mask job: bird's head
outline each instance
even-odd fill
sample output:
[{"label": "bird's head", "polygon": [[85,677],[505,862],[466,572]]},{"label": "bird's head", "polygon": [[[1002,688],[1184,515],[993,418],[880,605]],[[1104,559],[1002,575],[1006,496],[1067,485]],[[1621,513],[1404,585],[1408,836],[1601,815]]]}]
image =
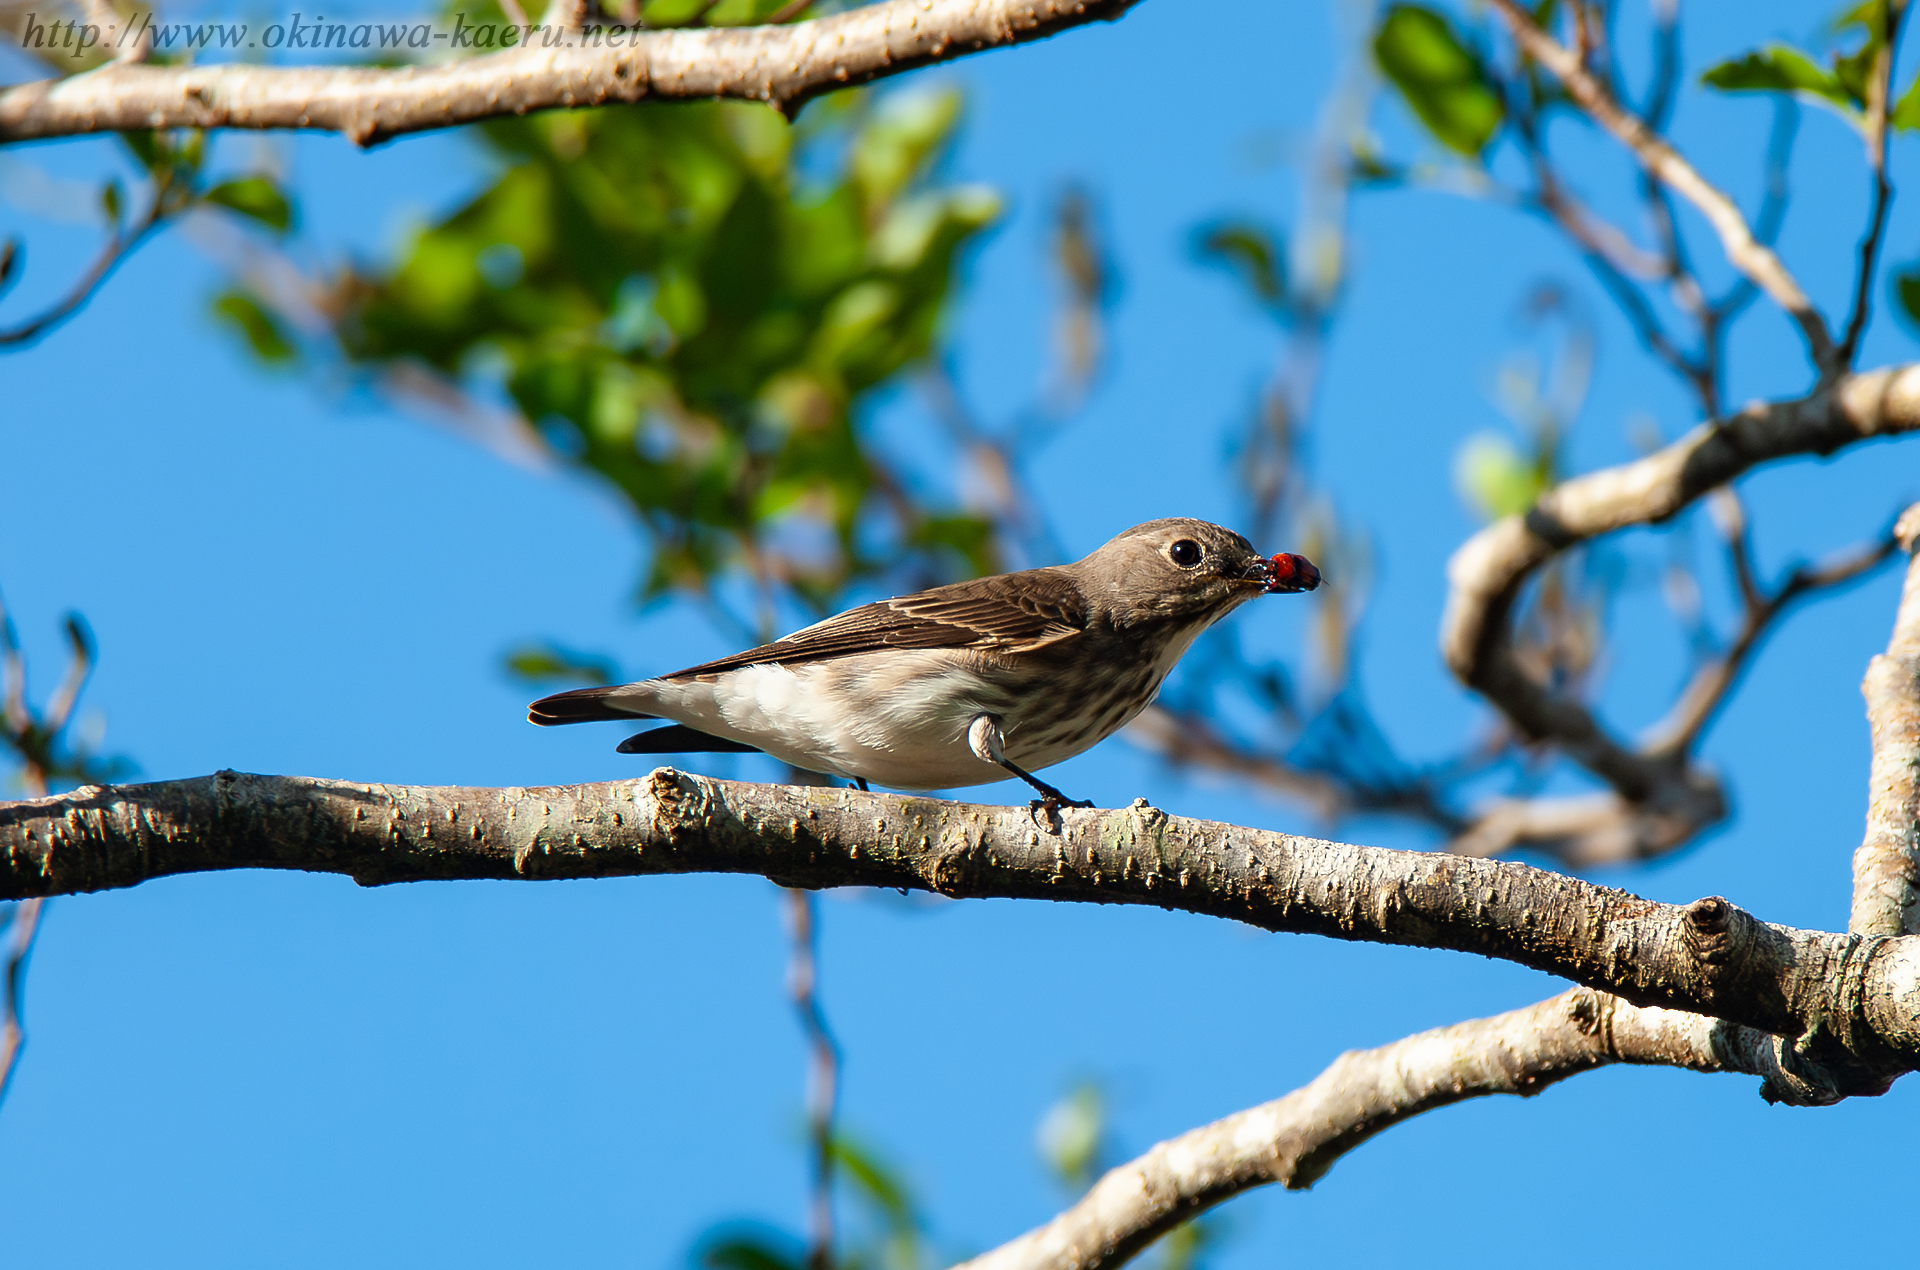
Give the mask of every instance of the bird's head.
[{"label": "bird's head", "polygon": [[1243,535],[1207,522],[1182,517],[1151,521],[1122,532],[1075,566],[1085,587],[1102,595],[1119,616],[1158,617],[1219,616],[1256,595],[1314,590],[1322,581],[1319,570],[1303,556],[1287,553],[1263,557]]}]

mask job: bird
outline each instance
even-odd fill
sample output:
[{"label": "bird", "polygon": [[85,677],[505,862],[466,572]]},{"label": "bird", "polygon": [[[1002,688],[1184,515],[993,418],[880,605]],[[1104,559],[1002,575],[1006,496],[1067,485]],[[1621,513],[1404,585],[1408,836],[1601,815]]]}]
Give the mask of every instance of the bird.
[{"label": "bird", "polygon": [[1311,591],[1323,582],[1319,569],[1297,553],[1262,556],[1241,534],[1202,520],[1168,517],[1134,525],[1075,563],[983,577],[855,607],[760,647],[641,682],[560,692],[531,703],[529,721],[544,726],[600,721],[671,720],[667,726],[633,735],[616,747],[621,753],[764,752],[801,769],[894,789],[931,792],[1019,777],[1042,796],[1033,805],[1088,807],[1032,774],[1087,750],[1128,723],[1151,703],[1168,673],[1202,632],[1248,600],[1263,594]]}]

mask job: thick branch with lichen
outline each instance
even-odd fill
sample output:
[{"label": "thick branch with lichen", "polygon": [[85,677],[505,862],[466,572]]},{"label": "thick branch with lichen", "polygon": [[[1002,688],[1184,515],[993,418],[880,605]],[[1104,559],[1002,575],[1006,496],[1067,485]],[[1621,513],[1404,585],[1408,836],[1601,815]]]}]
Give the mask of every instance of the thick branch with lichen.
[{"label": "thick branch with lichen", "polygon": [[521,790],[390,786],[230,773],[147,785],[85,788],[57,797],[0,805],[0,898],[85,892],[186,872],[259,867],[343,873],[366,885],[453,878],[543,879],[704,872],[760,874],[789,887],[880,886],[931,890],[948,895],[1158,905],[1247,922],[1265,929],[1479,953],[1540,969],[1641,1004],[1690,1010],[1795,1039],[1801,1059],[1841,1092],[1876,1093],[1920,1059],[1920,938],[1867,939],[1769,925],[1716,897],[1677,907],[1514,863],[1362,847],[1171,816],[1148,806],[1057,814],[901,796],[711,780],[660,768],[641,781]]},{"label": "thick branch with lichen", "polygon": [[782,26],[624,31],[616,39],[550,30],[563,43],[546,48],[546,32],[535,31],[536,44],[441,65],[392,68],[113,64],[79,75],[0,88],[0,142],[148,128],[316,129],[343,133],[357,143],[535,110],[660,99],[731,97],[763,101],[789,113],[815,95],[984,50],[1041,39],[1089,21],[1119,19],[1137,0],[888,0],[828,17]]}]

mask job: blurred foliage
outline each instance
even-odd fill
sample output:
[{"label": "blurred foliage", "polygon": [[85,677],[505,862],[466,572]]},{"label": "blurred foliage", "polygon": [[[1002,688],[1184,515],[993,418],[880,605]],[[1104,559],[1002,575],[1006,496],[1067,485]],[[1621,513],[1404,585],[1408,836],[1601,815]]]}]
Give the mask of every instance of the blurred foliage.
[{"label": "blurred foliage", "polygon": [[1099,1086],[1091,1082],[1083,1082],[1049,1108],[1037,1125],[1035,1142],[1042,1159],[1062,1185],[1076,1193],[1085,1192],[1106,1165],[1103,1156],[1106,1146],[1106,1117],[1105,1098]]},{"label": "blurred foliage", "polygon": [[617,664],[609,658],[568,648],[551,642],[521,646],[507,655],[506,666],[510,673],[527,682],[560,685],[598,686],[616,682],[621,678]]},{"label": "blurred foliage", "polygon": [[[1790,94],[1806,102],[1833,110],[1857,129],[1863,127],[1872,68],[1887,42],[1890,18],[1886,0],[1871,0],[1844,11],[1832,27],[1841,40],[1859,40],[1856,47],[1831,52],[1825,68],[1803,51],[1778,42],[1710,67],[1700,78],[1705,85],[1727,92],[1758,91]],[[1889,120],[1895,129],[1920,129],[1920,79],[1918,75],[1906,92],[1898,97]]]},{"label": "blurred foliage", "polygon": [[279,187],[264,177],[256,175],[223,182],[207,191],[203,198],[209,203],[227,208],[247,217],[277,233],[286,233],[292,228],[293,214],[291,201]]},{"label": "blurred foliage", "polygon": [[[1046,1110],[1036,1129],[1035,1143],[1041,1157],[1062,1187],[1076,1197],[1084,1194],[1104,1172],[1118,1163],[1118,1154],[1112,1142],[1106,1095],[1097,1083],[1085,1080]],[[1219,1243],[1224,1227],[1217,1214],[1208,1214],[1187,1221],[1161,1237],[1155,1245],[1155,1255],[1144,1264],[1155,1270],[1195,1270],[1204,1252]]]},{"label": "blurred foliage", "polygon": [[78,613],[68,613],[61,624],[69,651],[69,666],[60,684],[39,709],[32,704],[28,689],[26,659],[10,614],[0,602],[0,748],[15,765],[14,782],[31,797],[89,784],[106,784],[135,770],[126,759],[96,753],[97,740],[76,734],[75,713],[80,696],[96,662],[97,650],[89,628]]},{"label": "blurred foliage", "polygon": [[[915,564],[924,580],[991,571],[997,563],[985,519],[928,510],[857,431],[863,403],[932,348],[961,251],[998,217],[1001,201],[988,189],[937,185],[933,177],[960,115],[954,91],[848,95],[815,104],[796,127],[759,104],[656,104],[500,120],[475,131],[502,169],[487,189],[419,234],[392,268],[347,272],[327,304],[339,351],[362,369],[408,363],[465,386],[495,381],[538,432],[538,444],[564,464],[594,473],[618,491],[645,527],[655,548],[641,594],[708,593],[716,578],[741,567],[765,592],[787,587],[812,609],[826,610],[850,583]],[[268,360],[297,341],[268,311],[271,298],[242,291],[220,298],[216,311]]]},{"label": "blurred foliage", "polygon": [[1265,226],[1245,221],[1224,221],[1203,226],[1195,235],[1195,253],[1202,261],[1224,267],[1240,281],[1263,307],[1277,311],[1284,305],[1289,293],[1284,246],[1277,233]]},{"label": "blurred foliage", "polygon": [[1463,500],[1484,520],[1495,520],[1527,510],[1551,485],[1551,475],[1537,454],[1526,453],[1510,439],[1492,432],[1477,433],[1464,442],[1456,457],[1455,480]]},{"label": "blurred foliage", "polygon": [[[943,1262],[929,1242],[922,1217],[900,1171],[867,1148],[838,1133],[831,1144],[836,1176],[846,1180],[846,1232],[833,1256],[834,1270],[930,1270]],[[696,1244],[691,1261],[706,1270],[808,1270],[808,1250],[803,1239],[761,1223],[731,1222],[715,1226]]]},{"label": "blurred foliage", "polygon": [[[0,349],[22,349],[79,310],[117,264],[166,223],[194,211],[232,215],[281,234],[292,227],[292,202],[271,178],[258,174],[240,176],[209,185],[210,149],[207,133],[194,129],[176,130],[133,130],[115,134],[134,185],[131,193],[118,174],[102,179],[96,198],[106,237],[97,258],[68,292],[37,315],[0,324]],[[0,244],[0,296],[20,279],[26,252],[18,238]],[[275,353],[270,323],[249,332],[249,340],[263,357]],[[243,313],[230,316],[244,330]]]},{"label": "blurred foliage", "polygon": [[1398,4],[1387,7],[1374,37],[1373,52],[1380,70],[1433,135],[1446,146],[1469,157],[1478,156],[1501,126],[1505,113],[1502,99],[1480,55],[1462,39],[1446,16],[1424,6]]}]

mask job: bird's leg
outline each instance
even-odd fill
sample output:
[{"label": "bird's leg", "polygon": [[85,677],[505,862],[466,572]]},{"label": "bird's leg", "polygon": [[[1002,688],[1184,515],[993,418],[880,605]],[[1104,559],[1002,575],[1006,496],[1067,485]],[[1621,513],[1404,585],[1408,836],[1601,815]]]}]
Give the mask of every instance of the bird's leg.
[{"label": "bird's leg", "polygon": [[1028,784],[1043,795],[1042,799],[1035,801],[1035,805],[1049,809],[1056,809],[1062,806],[1077,808],[1092,808],[1095,804],[1089,800],[1072,800],[1056,788],[1037,778],[1008,760],[1002,759],[998,764]]},{"label": "bird's leg", "polygon": [[1035,809],[1043,808],[1051,812],[1061,807],[1092,808],[1093,802],[1070,799],[1056,788],[1040,780],[1006,758],[1004,752],[1004,739],[997,720],[984,714],[974,718],[968,729],[968,744],[973,753],[984,761],[996,764],[1019,778],[1041,794],[1042,798],[1033,802]]},{"label": "bird's leg", "polygon": [[861,793],[869,792],[868,784],[865,779],[856,776],[852,778],[855,786]]}]

